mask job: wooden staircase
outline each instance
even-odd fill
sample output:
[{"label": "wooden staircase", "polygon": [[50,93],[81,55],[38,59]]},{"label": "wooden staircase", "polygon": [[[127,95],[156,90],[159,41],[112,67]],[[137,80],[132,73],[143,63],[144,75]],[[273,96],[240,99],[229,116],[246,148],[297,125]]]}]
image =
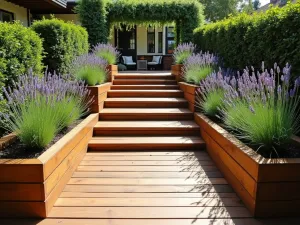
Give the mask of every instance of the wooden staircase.
[{"label": "wooden staircase", "polygon": [[193,120],[193,113],[188,110],[188,102],[183,97],[183,93],[179,88],[174,76],[170,75],[153,75],[155,74],[137,75],[116,75],[111,89],[108,93],[108,97],[104,104],[104,109],[100,112],[99,121],[94,129],[94,136],[89,144],[89,151],[128,151],[132,150],[136,151],[155,150],[199,150],[204,149],[205,144],[200,137],[200,130],[197,124]]}]

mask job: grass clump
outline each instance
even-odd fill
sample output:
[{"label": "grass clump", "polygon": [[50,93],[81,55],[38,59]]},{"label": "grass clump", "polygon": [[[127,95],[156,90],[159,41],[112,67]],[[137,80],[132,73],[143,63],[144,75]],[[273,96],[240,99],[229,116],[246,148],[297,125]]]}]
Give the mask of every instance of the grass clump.
[{"label": "grass clump", "polygon": [[22,143],[26,145],[27,148],[42,149],[46,147],[62,129],[70,125],[82,116],[86,112],[90,102],[87,101],[88,91],[82,82],[78,81],[71,81],[68,77],[64,78],[57,75],[53,75],[49,74],[42,78],[29,74],[20,77],[19,81],[15,83],[13,89],[4,89],[5,96],[7,100],[7,106],[8,112],[1,115],[7,125],[5,128],[11,132],[15,132]]},{"label": "grass clump", "polygon": [[116,49],[115,47],[114,47],[110,44],[99,44],[94,47],[93,52],[95,55],[107,61],[107,64],[113,65],[117,63],[118,58],[120,54]]},{"label": "grass clump", "polygon": [[175,49],[173,55],[174,60],[176,64],[184,64],[188,57],[190,57],[194,52],[196,48],[196,47],[193,43],[189,42],[191,43],[187,43],[179,44]]},{"label": "grass clump", "polygon": [[183,73],[184,71],[183,77],[186,82],[195,84],[199,85],[202,79],[203,80],[204,79],[213,72],[213,67],[216,63],[215,62],[215,58],[213,54],[205,53],[204,54],[200,53],[198,54],[194,54],[190,56],[185,60],[184,64]]},{"label": "grass clump", "polygon": [[97,84],[101,84],[105,82],[107,77],[107,73],[106,69],[107,63],[104,59],[100,58],[93,54],[87,54],[78,57],[74,60],[72,65],[71,74],[78,80],[83,80],[87,85],[92,86],[96,85]]},{"label": "grass clump", "polygon": [[226,92],[225,97],[226,101],[222,112],[225,125],[232,129],[238,137],[254,146],[258,146],[258,150],[265,156],[271,156],[275,153],[278,158],[286,148],[284,148],[290,141],[293,134],[297,134],[300,130],[299,101],[298,88],[300,84],[298,77],[293,85],[290,81],[290,73],[291,67],[288,65],[283,69],[282,74],[279,67],[275,64],[274,69],[268,71],[263,69],[262,72],[256,74],[245,68],[243,75],[231,79],[231,88]]}]

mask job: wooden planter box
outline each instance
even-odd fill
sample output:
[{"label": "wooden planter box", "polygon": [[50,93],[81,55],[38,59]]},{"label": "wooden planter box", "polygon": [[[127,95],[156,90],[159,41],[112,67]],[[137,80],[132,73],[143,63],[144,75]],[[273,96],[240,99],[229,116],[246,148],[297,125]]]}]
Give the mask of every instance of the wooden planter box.
[{"label": "wooden planter box", "polygon": [[175,64],[177,65],[172,65],[171,68],[171,74],[175,76],[176,77],[176,81],[179,82],[183,81],[183,73],[182,68],[183,70],[183,64]]},{"label": "wooden planter box", "polygon": [[83,121],[36,159],[0,159],[0,217],[22,217],[45,218],[48,214],[62,191],[80,162],[86,153],[89,140],[92,138],[93,128],[98,120],[98,114],[92,114]]},{"label": "wooden planter box", "polygon": [[296,216],[300,216],[300,159],[266,159],[244,144],[237,139],[231,134],[213,122],[202,114],[195,113],[195,120],[200,126],[201,134],[206,143],[207,150],[213,160],[222,172],[229,183],[240,197],[253,215],[257,217],[269,217]]},{"label": "wooden planter box", "polygon": [[199,87],[199,86],[191,84],[189,84],[185,82],[180,82],[179,84],[180,88],[184,93],[185,100],[186,99],[189,103],[189,109],[193,112],[197,111],[196,110],[195,103],[197,94],[196,93],[196,92]]},{"label": "wooden planter box", "polygon": [[90,107],[91,112],[94,113],[98,113],[102,110],[104,106],[104,102],[107,98],[107,93],[110,89],[112,84],[110,81],[109,83],[105,83],[100,85],[93,86],[89,86],[88,88],[90,91],[90,97],[93,98],[93,101]]},{"label": "wooden planter box", "polygon": [[114,78],[115,75],[118,74],[118,66],[116,65],[108,65],[106,69],[107,69],[108,73],[108,77],[107,81],[109,82],[113,82]]}]

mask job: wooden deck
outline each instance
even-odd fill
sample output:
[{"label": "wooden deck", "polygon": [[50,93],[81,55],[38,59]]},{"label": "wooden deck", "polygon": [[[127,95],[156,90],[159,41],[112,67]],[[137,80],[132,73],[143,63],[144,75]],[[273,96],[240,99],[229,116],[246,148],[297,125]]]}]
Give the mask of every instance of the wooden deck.
[{"label": "wooden deck", "polygon": [[56,202],[47,219],[41,220],[0,220],[1,225],[104,225],[259,225],[300,224],[300,219],[283,219],[261,220],[254,219],[205,151],[205,144],[199,135],[199,126],[193,122],[193,113],[187,109],[182,93],[169,74],[157,74],[159,80],[149,74],[136,73],[138,74],[120,74],[114,82],[104,110],[100,112],[100,120],[94,128],[94,136],[89,145],[89,151],[81,162]]}]

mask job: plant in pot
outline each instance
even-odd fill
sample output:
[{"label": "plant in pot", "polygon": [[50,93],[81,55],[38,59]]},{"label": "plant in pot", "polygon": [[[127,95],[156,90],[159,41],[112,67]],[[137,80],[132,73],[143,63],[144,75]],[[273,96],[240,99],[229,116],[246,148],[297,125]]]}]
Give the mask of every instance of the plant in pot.
[{"label": "plant in pot", "polygon": [[107,75],[109,71],[107,69],[107,61],[100,57],[99,57],[92,53],[89,54],[81,55],[74,60],[72,64],[71,73],[76,80],[81,80],[87,84],[90,91],[90,98],[92,101],[91,108],[91,112],[96,113],[103,109],[104,103],[105,98],[106,99],[107,95],[107,91],[110,90],[111,83],[107,82]]},{"label": "plant in pot", "polygon": [[1,114],[1,118],[9,132],[13,132],[9,138],[5,137],[0,140],[2,147],[0,154],[0,188],[2,191],[0,198],[0,217],[34,217],[45,218],[48,214],[57,198],[86,152],[88,142],[92,136],[92,127],[98,120],[98,114],[90,115],[81,121],[78,119],[85,115],[90,104],[88,99],[89,91],[86,87],[83,82],[72,79],[68,76],[61,77],[60,75],[47,74],[43,77],[39,77],[31,74],[20,76],[18,81],[14,84],[12,88],[4,89],[4,93],[7,103],[6,107],[7,111]]},{"label": "plant in pot", "polygon": [[196,47],[193,43],[189,42],[191,43],[186,43],[180,44],[175,48],[173,54],[173,58],[175,65],[172,65],[171,69],[171,73],[176,76],[176,79],[178,82],[182,80],[182,74],[183,64],[189,56],[191,56],[194,52],[196,48]]},{"label": "plant in pot", "polygon": [[[267,70],[262,65],[262,70],[246,69],[241,73],[227,78],[222,73],[211,75],[201,82],[201,89],[199,102],[203,111],[207,116],[197,112],[195,119],[201,128],[201,134],[207,145],[207,149],[209,153],[237,193],[242,199],[253,215],[261,217],[298,215],[299,210],[293,206],[298,196],[297,188],[300,182],[300,154],[298,138],[294,136],[299,133],[300,125],[299,105],[300,97],[298,93],[300,82],[299,78],[292,80],[290,74],[291,68],[288,64],[281,70],[275,63],[274,68]],[[220,120],[216,122],[210,119],[217,115]],[[276,191],[280,188],[280,192]]]}]

